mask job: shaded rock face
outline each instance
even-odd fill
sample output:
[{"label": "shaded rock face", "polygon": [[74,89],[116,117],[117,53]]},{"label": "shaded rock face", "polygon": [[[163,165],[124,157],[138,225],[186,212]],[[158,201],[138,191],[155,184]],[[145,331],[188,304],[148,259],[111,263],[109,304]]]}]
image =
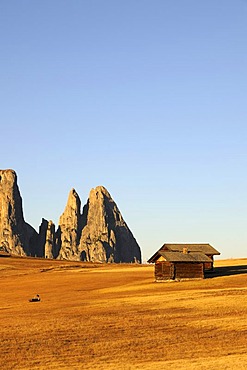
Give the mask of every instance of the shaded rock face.
[{"label": "shaded rock face", "polygon": [[113,262],[141,262],[141,253],[140,248],[124,220],[117,206],[106,189],[101,186],[99,186],[91,190],[87,204],[84,208],[83,215],[83,224],[85,225],[82,230],[80,242],[81,259],[88,261]]},{"label": "shaded rock face", "polygon": [[55,241],[55,225],[52,221],[48,221],[43,218],[41,224],[39,228],[39,249],[37,255],[43,257],[51,259],[56,258],[58,254]]},{"label": "shaded rock face", "polygon": [[35,255],[38,235],[35,230],[24,220],[22,204],[22,200],[17,183],[17,176],[15,171],[9,169],[7,170],[0,170],[0,246],[8,252],[15,255]]}]

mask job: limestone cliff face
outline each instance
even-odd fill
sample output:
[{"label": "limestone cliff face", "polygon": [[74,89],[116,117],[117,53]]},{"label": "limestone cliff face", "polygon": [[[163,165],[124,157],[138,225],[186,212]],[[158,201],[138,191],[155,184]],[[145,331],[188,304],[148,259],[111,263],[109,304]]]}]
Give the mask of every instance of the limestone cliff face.
[{"label": "limestone cliff face", "polygon": [[75,189],[72,189],[69,194],[67,204],[63,214],[60,217],[59,222],[59,226],[56,235],[56,245],[59,252],[57,259],[79,260],[79,251],[78,246],[80,238],[81,232],[81,213],[80,215],[81,202],[79,197]]},{"label": "limestone cliff face", "polygon": [[56,234],[56,245],[59,252],[58,259],[78,260],[97,262],[141,262],[141,253],[140,248],[122,216],[116,204],[111,197],[108,191],[103,186],[99,186],[91,190],[87,204],[84,206],[82,216],[80,213],[81,202],[79,197],[74,189],[70,192],[64,213],[60,217],[58,230]]},{"label": "limestone cliff face", "polygon": [[81,254],[80,259],[88,261],[111,262],[141,262],[141,253],[140,248],[122,216],[116,204],[111,197],[108,191],[101,185],[90,191],[89,199],[83,211],[83,227],[81,236],[79,249]]},{"label": "limestone cliff face", "polygon": [[0,246],[8,252],[17,255],[35,255],[35,246],[38,236],[35,230],[28,224],[24,220],[22,204],[22,200],[17,183],[17,176],[14,170],[9,169],[7,170],[0,170]]},{"label": "limestone cliff face", "polygon": [[17,183],[17,176],[14,170],[0,170],[0,249],[15,255],[25,256],[25,255],[69,260],[101,262],[141,262],[141,253],[140,248],[122,216],[117,206],[106,189],[102,185],[91,190],[87,204],[83,207],[83,214],[81,214],[81,202],[79,196],[73,188],[69,194],[67,204],[63,213],[60,217],[57,231],[55,233],[55,226],[53,222],[43,219],[39,229],[39,234],[24,220],[21,195]]}]

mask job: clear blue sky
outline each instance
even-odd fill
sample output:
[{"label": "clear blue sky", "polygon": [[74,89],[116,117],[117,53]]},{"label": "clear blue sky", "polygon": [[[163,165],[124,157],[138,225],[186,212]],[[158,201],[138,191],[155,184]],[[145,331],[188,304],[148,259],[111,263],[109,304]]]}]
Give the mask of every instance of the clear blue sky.
[{"label": "clear blue sky", "polygon": [[240,0],[43,0],[0,0],[0,169],[12,168],[18,173],[18,182],[22,196],[26,221],[38,229],[42,217],[53,220],[56,224],[66,204],[69,191],[74,186],[84,204],[91,188],[102,185],[108,189],[141,247],[144,260],[148,258],[165,242],[209,242],[222,253],[221,258],[247,257],[247,47],[247,1]]}]

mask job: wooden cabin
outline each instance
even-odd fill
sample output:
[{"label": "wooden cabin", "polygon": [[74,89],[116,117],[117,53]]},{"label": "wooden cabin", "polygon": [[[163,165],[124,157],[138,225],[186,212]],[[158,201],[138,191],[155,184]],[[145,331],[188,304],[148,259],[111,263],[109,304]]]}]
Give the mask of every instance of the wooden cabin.
[{"label": "wooden cabin", "polygon": [[[183,244],[165,244],[157,251],[182,252],[187,249],[188,253],[194,252],[192,253],[202,253],[211,259],[209,260],[211,261],[204,262],[204,269],[207,270],[212,270],[213,268],[214,259],[214,255],[220,255],[220,252],[218,251],[213,247],[209,244],[185,244],[181,243]],[[151,260],[155,255],[150,258]]]},{"label": "wooden cabin", "polygon": [[165,244],[147,261],[150,263],[155,263],[155,277],[156,281],[182,280],[183,279],[203,279],[205,270],[213,268],[213,254],[221,254],[208,244]]}]

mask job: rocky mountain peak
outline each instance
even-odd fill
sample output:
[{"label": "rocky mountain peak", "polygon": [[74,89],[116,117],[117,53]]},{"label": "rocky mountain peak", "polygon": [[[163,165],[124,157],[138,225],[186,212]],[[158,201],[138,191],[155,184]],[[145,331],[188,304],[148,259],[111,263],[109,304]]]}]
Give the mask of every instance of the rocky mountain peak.
[{"label": "rocky mountain peak", "polygon": [[80,211],[81,207],[81,201],[79,196],[74,188],[69,192],[67,203],[64,211],[59,220],[59,225],[58,230],[56,234],[56,238],[57,248],[59,251],[58,259],[63,259],[78,260],[78,256],[79,252],[78,249],[78,244],[81,234],[81,215]]},{"label": "rocky mountain peak", "polygon": [[8,214],[9,219],[13,221],[18,220],[18,222],[24,222],[22,204],[22,200],[17,183],[17,176],[15,171],[10,169],[6,170],[0,170],[0,194],[2,202],[2,206],[4,207],[4,211],[2,208],[2,211],[5,215]]},{"label": "rocky mountain peak", "polygon": [[21,195],[17,183],[17,176],[14,170],[8,169],[6,170],[0,170],[0,249],[12,254],[19,255],[25,255],[72,260],[78,260],[100,262],[141,262],[141,253],[140,248],[122,216],[115,202],[105,187],[101,186],[91,189],[87,203],[83,208],[83,211],[81,215],[81,201],[79,196],[74,187],[70,190],[65,208],[59,219],[58,229],[55,232],[55,224],[51,221],[43,219],[39,229],[39,234],[24,220]]},{"label": "rocky mountain peak", "polygon": [[101,185],[90,191],[89,198],[87,204],[84,208],[83,215],[85,225],[82,231],[80,243],[81,259],[106,262],[130,262],[141,261],[141,254],[140,249],[134,237],[123,218],[116,204],[107,190]]},{"label": "rocky mountain peak", "polygon": [[69,220],[77,221],[77,216],[80,215],[81,201],[79,196],[74,188],[73,187],[69,193],[67,202],[64,213],[60,216],[59,225],[66,223],[66,219],[71,219]]},{"label": "rocky mountain peak", "polygon": [[17,183],[17,176],[15,171],[10,169],[5,170],[0,170],[0,246],[8,252],[18,255],[35,254],[35,240],[37,237],[36,231],[28,224],[24,220],[22,204],[22,200]]}]

